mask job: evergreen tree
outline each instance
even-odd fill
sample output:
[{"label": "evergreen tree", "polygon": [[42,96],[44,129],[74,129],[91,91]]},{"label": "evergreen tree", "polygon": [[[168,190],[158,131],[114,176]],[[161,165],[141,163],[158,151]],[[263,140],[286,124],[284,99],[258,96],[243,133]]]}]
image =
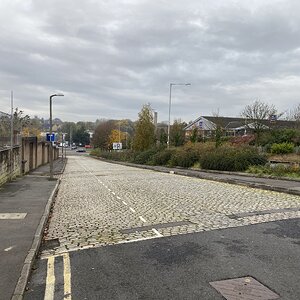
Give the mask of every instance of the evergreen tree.
[{"label": "evergreen tree", "polygon": [[144,105],[140,113],[139,114],[139,118],[136,124],[135,128],[135,132],[133,142],[133,149],[137,151],[143,151],[152,147],[155,143],[155,127],[153,123],[153,114],[150,105]]}]

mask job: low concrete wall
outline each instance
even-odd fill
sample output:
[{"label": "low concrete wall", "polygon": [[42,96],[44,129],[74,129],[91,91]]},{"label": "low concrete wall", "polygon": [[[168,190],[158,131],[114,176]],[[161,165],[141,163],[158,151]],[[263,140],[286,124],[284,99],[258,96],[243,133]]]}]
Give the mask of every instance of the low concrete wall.
[{"label": "low concrete wall", "polygon": [[[26,137],[22,139],[22,147],[18,146],[13,148],[12,167],[11,169],[10,164],[10,149],[0,150],[0,186],[6,182],[20,175],[25,174],[35,169],[40,166],[49,162],[49,150],[50,146],[49,143],[43,142],[38,142],[36,137]],[[54,161],[59,157],[59,149],[54,147],[53,156]]]},{"label": "low concrete wall", "polygon": [[12,179],[13,179],[21,174],[21,149],[18,145],[18,147],[14,147],[13,151],[12,160],[12,165],[10,162],[10,149],[2,150],[0,150],[0,186],[6,182]]}]

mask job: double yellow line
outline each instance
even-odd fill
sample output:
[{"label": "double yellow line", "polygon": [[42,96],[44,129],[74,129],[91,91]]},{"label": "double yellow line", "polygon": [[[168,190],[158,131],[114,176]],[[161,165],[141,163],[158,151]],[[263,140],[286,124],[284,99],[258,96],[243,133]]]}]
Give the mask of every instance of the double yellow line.
[{"label": "double yellow line", "polygon": [[[48,258],[47,265],[47,269],[46,284],[44,300],[52,300],[54,299],[55,287],[55,256],[53,256]],[[72,299],[71,294],[71,275],[70,260],[69,255],[70,254],[66,253],[62,255],[63,257],[63,265],[64,291],[64,299],[66,300],[70,300]]]}]

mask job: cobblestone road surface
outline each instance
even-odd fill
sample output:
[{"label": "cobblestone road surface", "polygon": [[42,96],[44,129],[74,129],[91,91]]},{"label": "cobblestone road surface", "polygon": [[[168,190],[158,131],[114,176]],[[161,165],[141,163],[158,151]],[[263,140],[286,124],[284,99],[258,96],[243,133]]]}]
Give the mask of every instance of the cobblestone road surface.
[{"label": "cobblestone road surface", "polygon": [[82,156],[70,156],[62,180],[55,204],[46,239],[56,241],[56,246],[42,252],[43,256],[60,254],[68,251],[111,244],[129,242],[166,236],[248,225],[284,219],[300,217],[300,197],[292,195],[250,188],[223,183],[151,171],[113,164]]}]

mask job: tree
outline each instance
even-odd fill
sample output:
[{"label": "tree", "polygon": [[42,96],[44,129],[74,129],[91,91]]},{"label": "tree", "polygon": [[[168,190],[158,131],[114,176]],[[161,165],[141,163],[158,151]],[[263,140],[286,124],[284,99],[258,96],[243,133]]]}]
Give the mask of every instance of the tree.
[{"label": "tree", "polygon": [[270,105],[266,103],[261,102],[260,100],[256,100],[251,104],[246,106],[242,112],[241,115],[242,116],[246,119],[246,127],[247,127],[252,130],[256,135],[256,144],[258,145],[260,141],[260,137],[262,132],[269,127],[264,124],[271,116],[276,114],[276,109],[274,105]]},{"label": "tree", "polygon": [[72,139],[74,143],[79,144],[84,144],[82,145],[90,144],[90,137],[89,133],[88,133],[83,125],[82,125],[78,127],[76,125],[76,130],[73,134],[72,132]]},{"label": "tree", "polygon": [[115,122],[114,120],[103,120],[99,121],[94,133],[92,141],[94,147],[104,149],[109,149],[109,137],[112,131],[116,127]]},{"label": "tree", "polygon": [[142,151],[151,148],[155,143],[155,126],[153,123],[153,114],[150,105],[144,105],[142,109],[139,114],[139,118],[137,122],[136,121],[135,132],[133,142],[133,149],[137,151]]},{"label": "tree", "polygon": [[184,128],[185,128],[187,124],[185,122],[181,122],[181,120],[175,120],[173,124],[170,129],[170,137],[171,145],[173,145],[176,147],[183,145],[185,141],[185,133]]},{"label": "tree", "polygon": [[113,129],[111,132],[111,133],[109,137],[109,147],[112,148],[112,144],[118,142],[123,142],[126,138],[126,133],[123,132],[118,130],[119,129]]},{"label": "tree", "polygon": [[194,127],[190,136],[190,140],[192,143],[196,143],[196,142],[198,138],[198,129],[196,126],[195,129]]}]

